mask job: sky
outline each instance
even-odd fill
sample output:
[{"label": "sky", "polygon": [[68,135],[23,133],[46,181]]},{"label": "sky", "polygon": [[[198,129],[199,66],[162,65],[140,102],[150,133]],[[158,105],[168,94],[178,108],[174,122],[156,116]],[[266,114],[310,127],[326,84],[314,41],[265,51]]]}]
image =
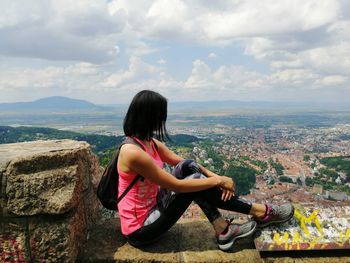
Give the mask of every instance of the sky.
[{"label": "sky", "polygon": [[7,102],[30,101],[49,96],[65,96],[78,99],[83,99],[99,104],[110,104],[127,103],[139,90],[148,89],[157,91],[172,101],[197,101],[220,100],[318,102],[324,103],[335,102],[350,103],[350,1],[344,0],[215,0],[108,0],[0,0],[0,103]]}]

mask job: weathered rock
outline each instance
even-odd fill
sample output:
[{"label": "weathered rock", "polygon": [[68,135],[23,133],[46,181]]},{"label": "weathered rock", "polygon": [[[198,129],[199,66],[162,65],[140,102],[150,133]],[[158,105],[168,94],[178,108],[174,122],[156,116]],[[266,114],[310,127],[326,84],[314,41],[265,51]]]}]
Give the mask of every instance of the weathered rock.
[{"label": "weathered rock", "polygon": [[30,174],[12,175],[8,176],[7,181],[6,195],[8,199],[7,207],[8,211],[17,215],[55,214],[59,214],[66,213],[78,204],[80,198],[81,188],[81,182],[79,185],[79,177],[80,177],[77,164],[66,167]]},{"label": "weathered rock", "polygon": [[13,255],[20,255],[23,261],[42,262],[75,262],[82,246],[86,242],[88,226],[95,221],[101,206],[97,199],[95,192],[101,172],[97,157],[91,153],[88,143],[66,140],[56,140],[0,145],[0,174],[1,178],[0,193],[1,208],[0,227],[0,240]]},{"label": "weathered rock", "polygon": [[[53,141],[25,143],[2,145],[0,147],[0,154],[3,147],[8,147],[11,152],[11,148],[15,148],[14,152],[18,154],[17,156],[11,155],[14,159],[10,161],[5,157],[0,155],[0,159],[4,161],[8,161],[6,169],[3,175],[6,179],[6,191],[2,194],[7,198],[6,210],[10,213],[18,215],[53,214],[60,214],[65,213],[76,207],[81,197],[82,192],[86,190],[91,184],[92,178],[92,173],[99,173],[96,163],[98,164],[97,159],[90,153],[88,144],[81,142],[72,143],[72,141],[66,140],[61,141]],[[29,149],[35,149],[35,155],[28,155]],[[56,149],[62,143],[62,150]],[[23,150],[21,153],[19,145],[23,145]]]},{"label": "weathered rock", "polygon": [[33,262],[74,262],[78,255],[82,244],[86,243],[87,233],[87,219],[84,213],[84,207],[80,205],[73,215],[68,215],[63,218],[50,216],[44,216],[37,218],[33,218],[29,219],[29,228],[30,249]]}]

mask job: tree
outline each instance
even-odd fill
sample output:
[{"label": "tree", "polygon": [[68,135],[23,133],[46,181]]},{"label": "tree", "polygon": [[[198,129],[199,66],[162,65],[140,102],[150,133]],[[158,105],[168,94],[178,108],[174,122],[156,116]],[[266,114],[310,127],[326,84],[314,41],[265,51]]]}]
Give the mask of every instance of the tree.
[{"label": "tree", "polygon": [[249,194],[250,190],[250,189],[254,187],[256,182],[256,176],[257,172],[255,169],[241,165],[237,166],[230,164],[228,168],[225,173],[225,175],[230,177],[235,181],[236,185],[236,191],[237,195],[240,195]]},{"label": "tree", "polygon": [[310,177],[306,177],[305,182],[307,186],[313,186],[314,182],[312,178]]},{"label": "tree", "polygon": [[297,183],[298,185],[302,185],[302,182],[299,176],[297,179]]},{"label": "tree", "polygon": [[307,162],[310,160],[310,156],[308,155],[304,155],[303,159],[306,163]]},{"label": "tree", "polygon": [[279,179],[282,183],[283,182],[293,183],[293,180],[291,178],[284,176],[280,176]]}]

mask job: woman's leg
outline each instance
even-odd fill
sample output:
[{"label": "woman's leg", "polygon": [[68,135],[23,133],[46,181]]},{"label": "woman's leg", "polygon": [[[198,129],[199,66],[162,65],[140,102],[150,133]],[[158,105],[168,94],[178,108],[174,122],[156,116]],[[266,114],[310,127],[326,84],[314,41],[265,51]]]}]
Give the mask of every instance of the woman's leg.
[{"label": "woman's leg", "polygon": [[[144,226],[127,236],[128,240],[132,245],[137,246],[144,245],[154,241],[174,225],[191,203],[194,200],[201,208],[209,220],[213,225],[217,233],[220,233],[224,226],[223,218],[221,216],[217,208],[238,212],[246,214],[251,214],[256,217],[266,213],[266,205],[252,204],[236,197],[224,202],[221,198],[221,191],[217,188],[213,188],[202,191],[189,193],[173,194],[171,196],[169,191],[165,196],[165,203],[157,200],[158,204],[154,211],[156,216],[150,215],[145,221]],[[176,167],[174,174],[178,179],[195,178],[199,178],[204,176],[196,170],[196,164],[191,160],[185,160]],[[246,228],[241,235],[245,235],[250,230]],[[191,175],[187,174],[193,172]]]},{"label": "woman's leg", "polygon": [[[219,233],[223,227],[224,221],[217,209],[218,208],[252,215],[260,227],[263,227],[275,223],[279,223],[287,221],[294,215],[294,208],[292,204],[286,204],[278,206],[253,203],[248,202],[237,197],[234,197],[230,200],[225,202],[221,200],[221,191],[217,187],[199,192],[198,196],[194,197],[194,201],[199,205],[213,226],[217,233]],[[200,173],[200,167],[192,160],[184,160],[175,167],[174,174],[177,178],[183,179],[190,178],[200,178],[205,176]]]}]

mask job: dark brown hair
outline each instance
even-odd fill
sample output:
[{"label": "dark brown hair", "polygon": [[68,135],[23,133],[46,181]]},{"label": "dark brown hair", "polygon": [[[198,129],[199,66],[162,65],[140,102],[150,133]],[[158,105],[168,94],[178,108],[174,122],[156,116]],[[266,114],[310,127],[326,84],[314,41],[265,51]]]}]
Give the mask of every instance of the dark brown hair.
[{"label": "dark brown hair", "polygon": [[158,93],[153,91],[147,90],[143,90],[135,95],[129,107],[126,115],[124,119],[123,126],[124,132],[126,136],[136,137],[142,140],[149,140],[153,137],[164,141],[168,136],[165,125],[167,117],[167,99]]}]

